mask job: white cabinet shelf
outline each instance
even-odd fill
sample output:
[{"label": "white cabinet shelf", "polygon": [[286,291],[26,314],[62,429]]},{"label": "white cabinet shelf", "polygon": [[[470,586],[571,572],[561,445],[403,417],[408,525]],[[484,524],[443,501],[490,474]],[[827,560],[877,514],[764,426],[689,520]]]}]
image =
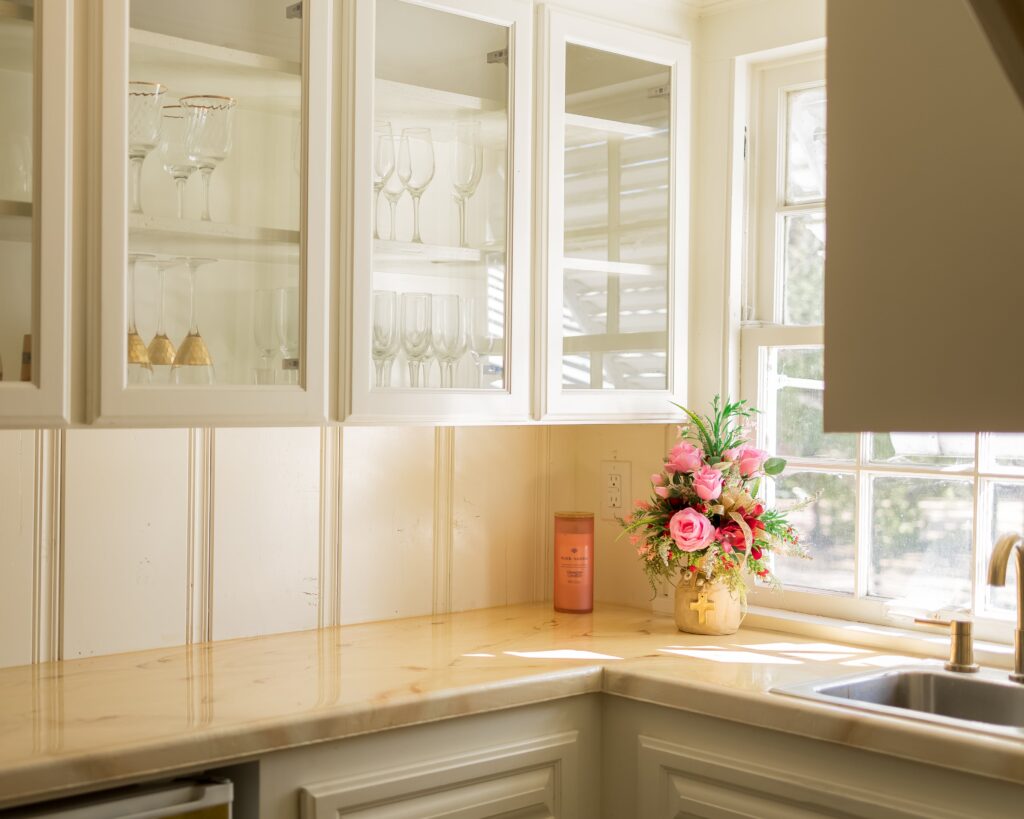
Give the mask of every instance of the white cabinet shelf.
[{"label": "white cabinet shelf", "polygon": [[299,256],[299,232],[291,230],[219,223],[199,220],[189,220],[140,214],[129,214],[129,246],[132,251],[155,253],[165,255],[196,256],[254,262],[281,263],[297,263]]},{"label": "white cabinet shelf", "polygon": [[565,113],[566,135],[566,147],[571,148],[590,142],[597,138],[603,140],[618,140],[632,138],[652,137],[667,132],[664,127],[652,126],[596,117]]},{"label": "white cabinet shelf", "polygon": [[8,241],[29,242],[32,238],[32,231],[31,220],[33,209],[32,203],[8,200],[0,200],[0,241]]}]

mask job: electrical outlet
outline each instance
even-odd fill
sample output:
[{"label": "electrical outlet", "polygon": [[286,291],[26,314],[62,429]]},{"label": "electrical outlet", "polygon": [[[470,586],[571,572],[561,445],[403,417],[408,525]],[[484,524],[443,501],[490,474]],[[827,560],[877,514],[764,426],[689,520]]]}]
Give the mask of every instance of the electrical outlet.
[{"label": "electrical outlet", "polygon": [[601,461],[600,501],[601,511],[601,518],[609,520],[625,517],[631,504],[631,463],[626,461]]}]

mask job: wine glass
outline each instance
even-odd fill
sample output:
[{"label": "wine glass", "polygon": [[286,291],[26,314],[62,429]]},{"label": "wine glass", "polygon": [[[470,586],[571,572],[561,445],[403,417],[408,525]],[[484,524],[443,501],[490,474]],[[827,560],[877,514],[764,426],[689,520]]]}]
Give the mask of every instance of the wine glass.
[{"label": "wine glass", "polygon": [[154,259],[152,263],[156,266],[158,283],[157,326],[156,331],[147,348],[149,361],[153,369],[153,380],[166,383],[169,379],[169,372],[176,359],[176,350],[175,346],[166,333],[165,324],[165,287],[166,271],[179,266],[184,263],[185,259],[178,257],[170,258]]},{"label": "wine glass", "polygon": [[186,257],[180,260],[188,266],[188,310],[189,318],[187,334],[179,346],[171,371],[172,382],[177,385],[210,385],[214,383],[214,370],[211,356],[206,343],[200,334],[197,317],[196,274],[201,267],[217,262],[216,258]]},{"label": "wine glass", "polygon": [[255,384],[274,384],[274,372],[271,366],[273,357],[278,347],[276,328],[276,291],[272,289],[258,289],[254,292],[253,315],[253,323],[254,339],[260,354],[260,365],[255,372]]},{"label": "wine glass", "polygon": [[393,291],[373,291],[373,330],[372,357],[375,367],[375,387],[390,387],[393,361],[398,351],[401,341],[398,322],[398,295]]},{"label": "wine glass", "polygon": [[401,342],[408,361],[410,384],[413,388],[421,386],[421,378],[422,366],[430,351],[431,341],[431,295],[427,293],[403,293],[401,297]]},{"label": "wine glass", "polygon": [[299,366],[299,291],[297,287],[278,288],[275,294],[275,332],[282,358],[282,383],[291,385],[298,384]]},{"label": "wine glass", "polygon": [[[384,184],[382,192],[384,197],[389,202],[389,239],[393,241],[396,240],[396,225],[397,205],[404,193],[405,189],[397,174],[393,173]],[[394,150],[394,145],[392,145],[392,153]]]},{"label": "wine glass", "polygon": [[137,263],[141,261],[150,261],[156,258],[155,254],[143,253],[129,253],[127,257],[128,267],[128,326],[127,349],[127,383],[131,385],[143,385],[151,382],[153,372],[146,346],[138,332],[136,318],[135,277]]},{"label": "wine glass", "polygon": [[419,212],[420,198],[432,179],[435,171],[434,152],[430,128],[416,127],[402,129],[397,166],[398,175],[403,185],[409,192],[413,200],[413,231],[412,242],[421,243],[419,220]]},{"label": "wine glass", "polygon": [[455,140],[452,144],[452,180],[459,217],[459,243],[461,247],[467,247],[466,230],[466,201],[474,195],[481,179],[483,168],[483,153],[480,138],[480,126],[478,122],[458,122],[456,126]]},{"label": "wine glass", "polygon": [[177,192],[177,217],[182,220],[183,214],[185,184],[196,169],[196,164],[187,152],[185,144],[187,120],[182,105],[163,106],[161,133],[159,147],[164,171],[168,173],[176,184]]},{"label": "wine glass", "polygon": [[454,365],[465,354],[467,347],[466,332],[462,301],[458,295],[447,294],[432,296],[432,316],[431,327],[432,345],[440,367],[442,388],[450,388],[454,386]]},{"label": "wine glass", "polygon": [[130,179],[129,208],[132,213],[142,213],[141,198],[141,175],[143,163],[147,155],[160,142],[161,126],[161,103],[166,87],[160,83],[136,81],[131,81],[128,85],[128,151],[130,166]]},{"label": "wine glass", "polygon": [[[390,121],[376,119],[374,127],[374,171],[373,238],[379,238],[378,225],[379,201],[381,192],[394,172],[395,163],[394,140]],[[392,205],[392,240],[394,231],[394,205]]]},{"label": "wine glass", "polygon": [[472,299],[467,299],[465,303],[467,344],[477,369],[477,385],[481,388],[485,387],[484,378],[484,371],[488,357],[493,353],[497,338],[491,333],[486,310],[486,302],[481,302],[482,310],[477,310],[477,302]]},{"label": "wine glass", "polygon": [[212,95],[193,95],[180,98],[180,103],[187,113],[186,150],[189,157],[196,165],[202,174],[204,185],[204,202],[202,220],[211,221],[209,208],[210,178],[216,166],[229,155],[233,142],[233,111],[237,101],[232,97]]}]

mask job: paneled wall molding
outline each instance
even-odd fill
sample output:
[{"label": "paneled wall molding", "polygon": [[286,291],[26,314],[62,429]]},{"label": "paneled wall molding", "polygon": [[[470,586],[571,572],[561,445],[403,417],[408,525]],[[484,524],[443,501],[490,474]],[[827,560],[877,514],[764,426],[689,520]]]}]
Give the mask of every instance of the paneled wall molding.
[{"label": "paneled wall molding", "polygon": [[339,425],[326,425],[321,428],[320,477],[319,563],[318,582],[318,627],[341,625],[341,570],[343,487],[343,431]]},{"label": "paneled wall molding", "polygon": [[455,434],[453,427],[437,427],[435,431],[434,472],[433,549],[434,553],[433,597],[432,614],[450,613],[452,606],[453,508],[454,502]]},{"label": "paneled wall molding", "polygon": [[32,663],[63,659],[63,645],[64,515],[65,431],[48,429],[35,432],[35,464],[33,498],[33,562]]},{"label": "paneled wall molding", "polygon": [[186,535],[187,560],[186,625],[185,643],[190,644],[212,640],[213,596],[213,525],[215,446],[215,432],[213,428],[189,429],[188,440],[188,525]]}]

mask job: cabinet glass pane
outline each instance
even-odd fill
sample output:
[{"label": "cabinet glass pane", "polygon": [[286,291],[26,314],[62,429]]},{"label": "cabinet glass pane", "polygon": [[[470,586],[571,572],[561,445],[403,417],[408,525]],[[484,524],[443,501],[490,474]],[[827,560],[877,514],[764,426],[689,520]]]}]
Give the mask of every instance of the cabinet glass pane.
[{"label": "cabinet glass pane", "polygon": [[127,383],[132,386],[298,385],[301,368],[301,316],[299,271],[301,171],[302,20],[287,18],[285,4],[271,0],[255,0],[241,20],[234,5],[189,0],[171,6],[161,0],[131,0],[127,110],[129,180],[127,321],[128,341]]},{"label": "cabinet glass pane", "polygon": [[33,166],[34,106],[33,82],[34,42],[33,3],[0,0],[0,102],[3,112],[0,122],[0,381],[11,382],[34,380],[31,368],[32,329],[35,309],[33,288]]},{"label": "cabinet glass pane", "polygon": [[508,101],[510,84],[507,56],[509,33],[507,27],[396,0],[378,0],[376,10],[373,158],[374,186],[367,199],[374,212],[372,338],[375,389],[506,389],[509,137]]},{"label": "cabinet glass pane", "polygon": [[570,43],[566,47],[565,108],[563,310],[563,387],[573,389],[667,389],[670,140],[669,135],[670,102],[669,71],[665,66]]}]

